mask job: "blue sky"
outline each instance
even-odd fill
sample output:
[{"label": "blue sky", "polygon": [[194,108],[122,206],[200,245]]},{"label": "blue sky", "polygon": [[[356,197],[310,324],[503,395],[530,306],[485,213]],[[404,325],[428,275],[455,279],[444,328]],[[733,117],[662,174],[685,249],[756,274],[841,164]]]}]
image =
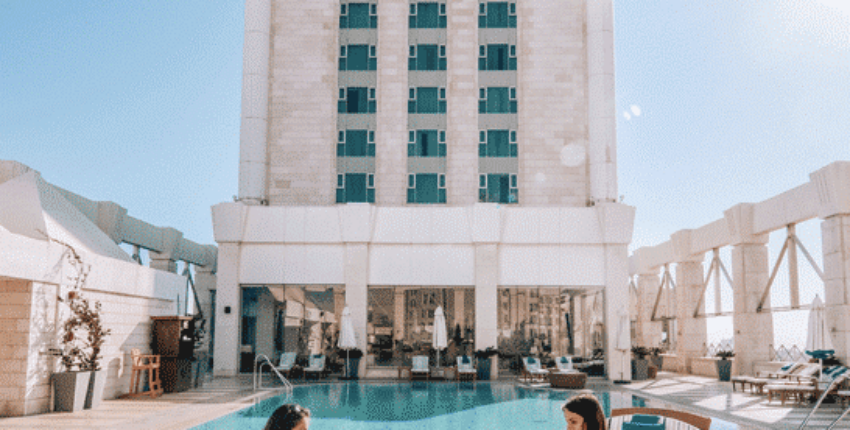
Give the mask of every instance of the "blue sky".
[{"label": "blue sky", "polygon": [[[94,200],[112,200],[127,208],[130,214],[153,224],[178,228],[190,240],[213,244],[210,207],[237,194],[242,54],[243,2],[206,0],[109,2],[76,0],[70,1],[0,1],[0,159],[18,160],[40,171],[46,180]],[[737,203],[761,201],[807,181],[809,173],[835,160],[850,160],[850,4],[842,0],[737,0],[615,0],[615,25],[619,183],[625,203],[638,207],[633,247],[660,243],[676,230],[701,226],[722,216],[723,210]],[[799,227],[804,241],[818,260],[820,252],[818,220]],[[779,237],[771,242],[772,255],[777,254]]]}]

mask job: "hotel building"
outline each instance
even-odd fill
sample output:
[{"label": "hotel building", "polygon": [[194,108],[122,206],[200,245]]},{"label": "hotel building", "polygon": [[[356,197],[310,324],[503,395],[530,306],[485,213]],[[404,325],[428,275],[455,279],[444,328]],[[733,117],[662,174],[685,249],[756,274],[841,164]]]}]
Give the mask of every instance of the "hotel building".
[{"label": "hotel building", "polygon": [[628,379],[627,351],[615,348],[617,320],[629,308],[627,247],[632,235],[634,208],[619,203],[617,193],[612,0],[417,1],[405,0],[246,0],[239,197],[212,207],[215,237],[219,247],[215,304],[214,370],[217,376],[249,371],[260,353],[275,359],[283,352],[315,353],[332,351],[343,307],[350,308],[366,376],[393,376],[405,353],[429,348],[435,308],[445,311],[451,346],[444,356],[494,346],[511,355],[586,355],[603,350],[610,379]]}]

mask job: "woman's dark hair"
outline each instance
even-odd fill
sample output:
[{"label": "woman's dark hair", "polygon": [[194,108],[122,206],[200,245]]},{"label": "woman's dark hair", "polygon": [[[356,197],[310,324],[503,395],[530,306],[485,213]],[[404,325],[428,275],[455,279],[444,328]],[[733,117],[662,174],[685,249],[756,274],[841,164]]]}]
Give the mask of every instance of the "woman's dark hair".
[{"label": "woman's dark hair", "polygon": [[603,409],[597,398],[590,394],[580,394],[571,398],[563,405],[562,410],[571,412],[580,415],[583,419],[586,425],[586,430],[607,430],[607,425]]},{"label": "woman's dark hair", "polygon": [[303,408],[296,404],[284,404],[277,409],[270,417],[263,430],[292,430],[305,418],[310,417],[310,413],[309,409]]}]

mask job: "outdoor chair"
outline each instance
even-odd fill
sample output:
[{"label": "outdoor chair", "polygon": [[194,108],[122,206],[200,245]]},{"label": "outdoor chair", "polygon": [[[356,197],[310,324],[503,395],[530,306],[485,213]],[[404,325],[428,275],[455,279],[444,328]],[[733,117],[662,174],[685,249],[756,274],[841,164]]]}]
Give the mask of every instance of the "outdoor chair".
[{"label": "outdoor chair", "polygon": [[326,357],[323,355],[311,355],[309,359],[309,366],[303,369],[305,380],[310,374],[314,374],[318,377],[316,378],[325,376],[325,365]]},{"label": "outdoor chair", "polygon": [[[645,430],[662,430],[669,424],[669,428],[679,428],[678,423],[683,423],[693,427],[699,430],[708,430],[711,425],[711,418],[677,410],[652,408],[625,408],[621,409],[612,409],[608,423],[608,428],[621,428],[624,430],[634,430],[638,429]],[[628,416],[630,421],[625,421]]]},{"label": "outdoor chair", "polygon": [[556,371],[560,373],[571,373],[578,372],[574,367],[573,362],[571,356],[563,356],[555,358],[555,362],[556,366]]},{"label": "outdoor chair", "polygon": [[541,368],[540,361],[534,357],[526,357],[522,359],[523,368],[519,379],[523,379],[527,382],[544,382],[550,371]]},{"label": "outdoor chair", "polygon": [[[841,366],[833,366],[823,370],[823,380],[813,374],[805,378],[801,376],[797,383],[771,384],[766,385],[765,388],[768,392],[768,402],[771,402],[775,396],[779,397],[783,405],[786,399],[795,398],[798,402],[802,402],[804,398],[810,395],[815,398],[821,396],[821,385],[825,389],[829,389],[832,382],[846,379],[850,374],[847,367]],[[832,388],[832,391],[838,392],[840,384]],[[816,374],[820,367],[815,367]]]},{"label": "outdoor chair", "polygon": [[[131,350],[132,370],[130,384],[130,393],[125,397],[134,397],[147,395],[153,398],[157,397],[163,393],[163,390],[160,378],[161,362],[161,355],[143,355],[139,349],[133,348]],[[141,378],[141,372],[148,371],[148,386],[149,390],[140,392]]]},{"label": "outdoor chair", "polygon": [[295,364],[297,354],[294,352],[288,352],[281,354],[279,365],[275,367],[277,371],[286,377],[289,378]]},{"label": "outdoor chair", "polygon": [[477,377],[477,371],[473,365],[471,357],[465,355],[457,357],[457,365],[456,380],[470,380],[475,381]]},{"label": "outdoor chair", "polygon": [[741,375],[732,377],[731,379],[733,391],[736,391],[736,385],[740,383],[742,391],[745,391],[747,385],[749,384],[752,392],[756,387],[760,393],[763,387],[769,383],[774,379],[781,379],[785,377],[801,370],[806,364],[798,362],[794,362],[785,365],[778,372],[757,372],[755,376],[747,375]]},{"label": "outdoor chair", "polygon": [[412,357],[412,366],[410,370],[410,378],[411,380],[418,376],[419,377],[424,376],[426,380],[430,379],[429,357],[425,356],[420,356],[422,355]]}]

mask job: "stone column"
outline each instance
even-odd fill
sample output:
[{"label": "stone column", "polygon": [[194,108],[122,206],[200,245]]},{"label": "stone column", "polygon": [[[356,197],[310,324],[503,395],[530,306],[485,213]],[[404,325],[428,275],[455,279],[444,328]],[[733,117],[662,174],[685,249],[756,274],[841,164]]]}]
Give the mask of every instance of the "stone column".
[{"label": "stone column", "polygon": [[[346,302],[349,307],[358,348],[366,352],[367,348],[368,289],[368,246],[363,243],[345,243],[345,292]],[[366,359],[360,361],[360,374],[365,375]]]},{"label": "stone column", "polygon": [[214,376],[232,377],[237,375],[240,343],[241,297],[241,289],[239,283],[240,245],[236,243],[219,243],[216,286],[216,324],[214,356]]},{"label": "stone column", "polygon": [[671,241],[676,259],[675,287],[675,314],[677,323],[677,353],[682,372],[691,373],[691,360],[702,355],[707,343],[707,320],[703,318],[694,318],[694,312],[699,301],[704,281],[704,273],[703,264],[705,253],[691,254],[691,230],[682,230],[671,235]]},{"label": "stone column", "polygon": [[826,314],[836,356],[845,364],[850,357],[850,162],[835,162],[809,175],[817,190],[818,202],[818,214],[823,220],[821,225]]},{"label": "stone column", "polygon": [[405,295],[404,290],[396,289],[394,292],[394,340],[401,341],[404,339],[405,333]]},{"label": "stone column", "polygon": [[[734,342],[736,355],[733,370],[736,374],[752,374],[754,362],[769,361],[771,355],[770,350],[774,338],[772,312],[757,312],[757,307],[769,279],[768,234],[757,235],[753,233],[753,204],[741,203],[724,212],[728,228],[734,244],[732,252],[732,271],[734,299],[733,327],[734,331]],[[769,308],[769,298],[764,307]]]},{"label": "stone column", "polygon": [[628,252],[627,245],[609,244],[604,246],[605,252],[606,270],[605,277],[606,281],[605,290],[604,315],[605,333],[605,358],[606,372],[609,380],[631,380],[631,368],[630,364],[631,352],[621,350],[617,348],[620,315],[628,315],[630,306],[628,263]]},{"label": "stone column", "polygon": [[662,321],[651,321],[654,306],[660,284],[660,278],[658,274],[657,268],[651,272],[639,274],[637,287],[638,297],[638,302],[637,307],[638,311],[636,335],[632,345],[641,346],[652,347],[661,343],[662,339]]},{"label": "stone column", "polygon": [[478,54],[478,0],[452,0],[447,3],[448,10],[447,37],[447,86],[447,139],[448,143],[447,156],[447,201],[449,205],[471,205],[477,202],[478,188]]},{"label": "stone column", "polygon": [[498,255],[498,248],[496,244],[489,244],[477,243],[475,247],[475,305],[476,309],[475,316],[475,350],[484,349],[488,347],[497,347],[497,341],[498,335],[496,306],[498,305],[497,288],[499,272]]}]

